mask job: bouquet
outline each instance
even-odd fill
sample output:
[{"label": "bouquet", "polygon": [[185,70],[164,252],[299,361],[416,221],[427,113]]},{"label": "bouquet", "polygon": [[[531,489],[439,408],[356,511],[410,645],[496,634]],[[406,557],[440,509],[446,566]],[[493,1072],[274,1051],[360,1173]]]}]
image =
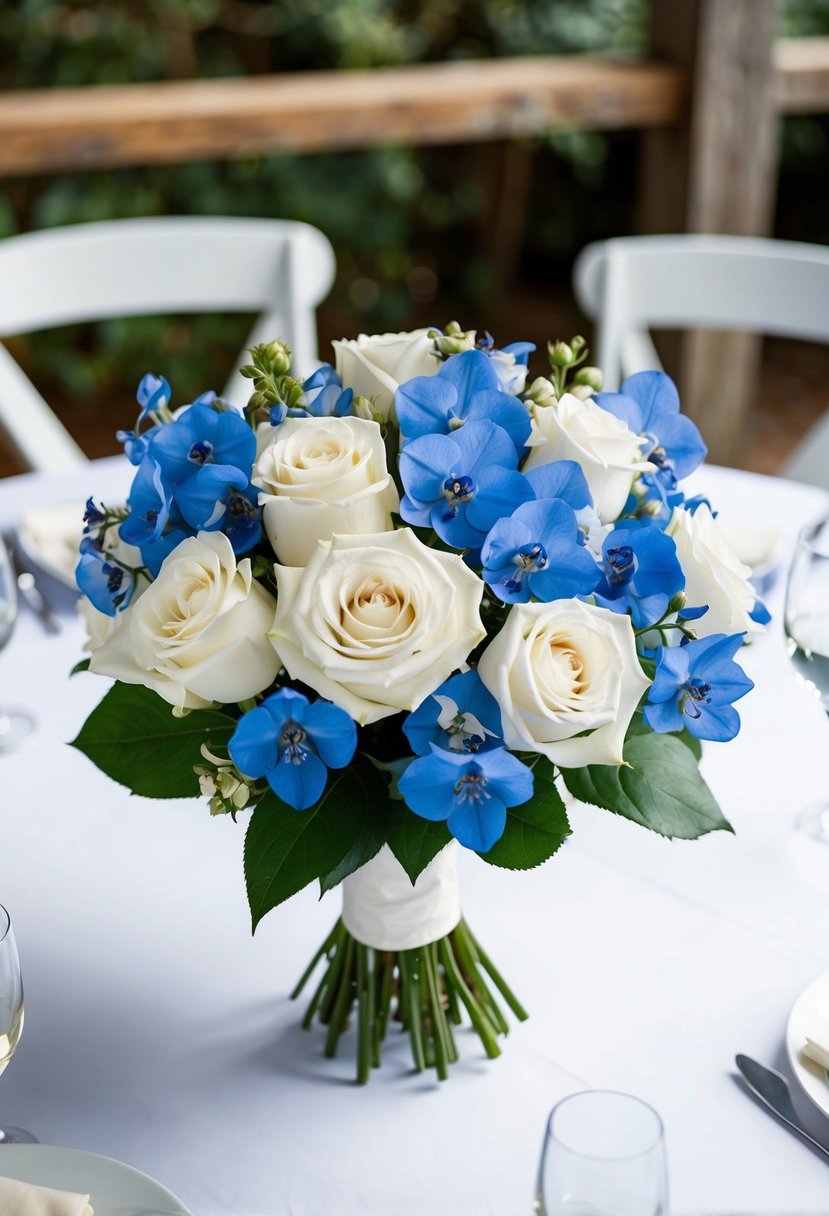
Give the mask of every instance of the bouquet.
[{"label": "bouquet", "polygon": [[150,373],[138,385],[138,423],[118,435],[135,470],[126,508],[88,501],[77,576],[89,631],[87,668],[116,681],[73,742],[103,770],[141,796],[206,796],[211,814],[245,818],[244,871],[253,924],[308,884],[343,888],[343,912],[293,994],[323,965],[304,1023],[327,1025],[326,1054],[332,1055],[356,1007],[357,1079],[367,1081],[391,1025],[406,1029],[417,1069],[433,1066],[442,1079],[458,1055],[453,1029],[467,1015],[491,1058],[508,1028],[504,1004],[520,1019],[526,1013],[461,915],[455,866],[458,845],[496,867],[530,869],[552,857],[570,832],[563,792],[675,839],[730,828],[698,771],[701,740],[729,741],[741,725],[734,703],[752,688],[735,656],[768,619],[743,566],[727,549],[708,501],[684,496],[679,482],[702,461],[706,449],[693,422],[681,414],[675,386],[663,372],[639,373],[608,394],[581,338],[548,345],[548,373],[527,383],[532,343],[505,345],[452,325],[334,343],[336,360],[303,379],[293,374],[290,351],[279,341],[256,346],[246,369],[253,393],[243,412],[211,392],[174,411],[168,381]]}]

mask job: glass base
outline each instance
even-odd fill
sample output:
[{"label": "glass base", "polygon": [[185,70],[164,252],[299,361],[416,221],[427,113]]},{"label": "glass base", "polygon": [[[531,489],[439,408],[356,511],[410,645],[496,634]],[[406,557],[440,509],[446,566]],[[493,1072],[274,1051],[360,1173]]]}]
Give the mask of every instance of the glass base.
[{"label": "glass base", "polygon": [[18,711],[6,712],[0,709],[0,754],[14,750],[31,734],[35,727],[35,719],[28,714]]},{"label": "glass base", "polygon": [[40,1142],[33,1135],[23,1129],[11,1126],[0,1127],[0,1147],[5,1144],[23,1144],[21,1143],[36,1144]]},{"label": "glass base", "polygon": [[829,802],[821,802],[804,809],[798,815],[795,821],[796,830],[809,838],[829,847]]}]

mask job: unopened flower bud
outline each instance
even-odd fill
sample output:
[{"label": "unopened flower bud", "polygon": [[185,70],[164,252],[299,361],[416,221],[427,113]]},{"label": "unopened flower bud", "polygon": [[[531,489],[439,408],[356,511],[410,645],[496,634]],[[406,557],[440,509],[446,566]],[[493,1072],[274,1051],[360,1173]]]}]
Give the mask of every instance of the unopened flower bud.
[{"label": "unopened flower bud", "polygon": [[381,412],[370,397],[358,395],[353,397],[351,405],[351,410],[352,416],[371,421],[376,421],[380,426],[385,426],[385,420]]},{"label": "unopened flower bud", "polygon": [[525,400],[537,405],[542,406],[553,405],[557,400],[552,382],[547,377],[537,377],[532,383],[525,394]]},{"label": "unopened flower bud", "polygon": [[599,368],[591,366],[585,366],[576,371],[573,378],[574,385],[587,387],[596,392],[601,392],[604,381],[603,374]]},{"label": "unopened flower bud", "polygon": [[548,343],[548,353],[551,366],[556,367],[568,367],[574,362],[574,354],[572,348],[568,343],[561,341]]},{"label": "unopened flower bud", "polygon": [[477,331],[463,331],[456,321],[448,323],[443,333],[433,330],[428,332],[433,341],[436,352],[442,356],[447,357],[475,349]]},{"label": "unopened flower bud", "polygon": [[276,376],[287,374],[291,366],[291,350],[285,343],[277,340],[270,343],[261,344],[253,348],[254,362]]},{"label": "unopened flower bud", "polygon": [[572,350],[575,355],[579,355],[584,348],[586,344],[584,337],[580,335],[576,335],[571,340],[570,345]]},{"label": "unopened flower bud", "polygon": [[679,613],[688,600],[684,591],[679,591],[670,600],[667,610],[668,614],[672,614]]}]

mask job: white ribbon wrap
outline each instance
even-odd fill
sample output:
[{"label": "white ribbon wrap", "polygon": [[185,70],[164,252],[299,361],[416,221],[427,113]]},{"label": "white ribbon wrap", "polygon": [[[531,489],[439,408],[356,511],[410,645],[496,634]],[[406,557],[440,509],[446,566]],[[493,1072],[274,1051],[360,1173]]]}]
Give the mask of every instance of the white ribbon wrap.
[{"label": "white ribbon wrap", "polygon": [[413,949],[442,938],[457,926],[461,918],[457,872],[457,844],[452,840],[420,874],[414,886],[386,844],[371,861],[343,880],[343,922],[350,935],[361,943],[374,949],[390,951]]}]

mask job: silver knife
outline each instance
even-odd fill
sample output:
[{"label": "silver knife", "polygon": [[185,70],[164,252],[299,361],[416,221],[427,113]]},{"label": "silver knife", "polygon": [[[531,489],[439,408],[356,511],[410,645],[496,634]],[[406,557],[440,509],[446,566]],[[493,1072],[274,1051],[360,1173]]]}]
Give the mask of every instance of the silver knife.
[{"label": "silver knife", "polygon": [[2,538],[13,566],[19,593],[32,611],[38,618],[46,631],[53,635],[61,632],[61,622],[51,602],[44,596],[39,587],[34,573],[21,557],[13,536],[8,533],[3,533]]},{"label": "silver knife", "polygon": [[744,1079],[753,1093],[782,1121],[829,1158],[829,1149],[812,1136],[802,1122],[794,1107],[787,1080],[779,1073],[742,1054],[735,1056],[735,1062]]}]

